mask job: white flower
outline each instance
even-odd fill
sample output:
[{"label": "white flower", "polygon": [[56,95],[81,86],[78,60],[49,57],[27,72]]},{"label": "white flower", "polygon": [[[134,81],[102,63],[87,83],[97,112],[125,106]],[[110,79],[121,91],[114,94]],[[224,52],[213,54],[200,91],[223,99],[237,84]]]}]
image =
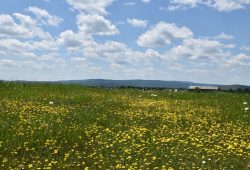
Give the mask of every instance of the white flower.
[{"label": "white flower", "polygon": [[207,161],[202,161],[203,164],[207,163],[205,162]]},{"label": "white flower", "polygon": [[55,104],[51,101],[48,103],[51,105]]},{"label": "white flower", "polygon": [[244,106],[245,105],[249,104],[247,102],[243,102]]},{"label": "white flower", "polygon": [[158,95],[154,94],[151,94],[151,96],[156,97]]},{"label": "white flower", "polygon": [[247,107],[246,106],[245,111],[248,111],[250,109]]}]

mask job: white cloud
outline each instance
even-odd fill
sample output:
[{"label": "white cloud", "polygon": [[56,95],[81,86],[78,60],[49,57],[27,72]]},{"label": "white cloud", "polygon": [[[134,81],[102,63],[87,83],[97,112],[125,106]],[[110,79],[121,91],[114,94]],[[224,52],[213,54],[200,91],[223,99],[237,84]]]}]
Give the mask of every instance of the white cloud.
[{"label": "white cloud", "polygon": [[51,39],[47,39],[39,41],[30,41],[27,43],[29,47],[28,49],[42,51],[54,51],[58,50],[58,45],[56,41],[55,42],[54,38],[49,38]]},{"label": "white cloud", "polygon": [[36,20],[33,19],[29,16],[18,13],[15,13],[13,14],[16,19],[20,21],[18,22],[22,23],[20,24],[27,27],[30,26],[35,26],[36,24]]},{"label": "white cloud", "polygon": [[5,52],[9,54],[13,57],[14,56],[22,57],[33,58],[37,58],[37,56],[32,52],[31,52],[34,48],[34,46],[28,42],[23,42],[16,39],[1,39],[0,42],[0,49],[4,49]]},{"label": "white cloud", "polygon": [[137,3],[135,2],[127,2],[123,4],[126,6],[133,6]]},{"label": "white cloud", "polygon": [[169,44],[171,44],[171,40],[174,39],[183,39],[192,37],[193,35],[192,31],[186,27],[178,27],[173,23],[160,22],[143,34],[138,38],[137,43],[139,46],[146,47],[156,47],[163,46]]},{"label": "white cloud", "polygon": [[67,30],[63,32],[59,35],[58,41],[60,45],[63,45],[70,48],[71,47],[77,47],[81,45],[82,43],[81,38],[83,38],[78,36],[80,35],[78,35],[71,30]]},{"label": "white cloud", "polygon": [[213,0],[209,6],[210,6],[218,10],[218,11],[222,11],[227,12],[239,9],[243,9],[245,6],[245,5],[249,4],[248,5],[250,4],[250,0],[248,3],[246,3],[243,1],[227,0]]},{"label": "white cloud", "polygon": [[14,20],[10,15],[2,14],[0,16],[0,37],[10,36],[23,37],[31,37],[33,36],[29,29],[21,25],[16,24]]},{"label": "white cloud", "polygon": [[53,51],[57,50],[57,45],[55,41],[53,39],[37,41],[21,41],[17,39],[12,39],[9,38],[5,39],[0,39],[0,50],[2,49],[7,52],[7,51],[18,54],[22,53],[25,51],[39,50],[42,51]]},{"label": "white cloud", "polygon": [[234,44],[225,44],[224,47],[225,48],[231,49],[236,48],[236,45]]},{"label": "white cloud", "polygon": [[143,3],[150,3],[151,0],[142,0]]},{"label": "white cloud", "polygon": [[105,19],[103,16],[96,14],[86,14],[82,13],[77,16],[77,23],[79,31],[79,32],[83,33],[87,36],[96,35],[114,35],[119,33],[119,32],[115,25],[113,25],[110,21]]},{"label": "white cloud", "polygon": [[113,63],[121,65],[128,66],[139,64],[141,64],[142,61],[148,57],[148,56],[145,55],[145,53],[139,51],[135,51],[131,49],[125,44],[119,42],[111,41],[107,41],[103,43],[94,43],[90,45],[85,47],[83,51],[84,56],[88,58],[97,58],[105,61],[109,63]]},{"label": "white cloud", "polygon": [[82,49],[86,49],[88,47],[92,47],[97,45],[98,43],[95,42],[93,35],[100,35],[105,36],[110,35],[114,35],[119,33],[118,29],[108,20],[105,19],[102,15],[94,14],[89,14],[81,13],[77,15],[77,25],[78,31],[76,32],[71,31],[73,30],[67,30],[61,33],[57,39],[58,44],[62,46],[65,46],[68,51],[73,52],[82,51]]},{"label": "white cloud", "polygon": [[133,18],[134,19],[127,19],[127,22],[133,26],[136,27],[144,27],[142,28],[147,27],[148,21],[146,20],[141,20]]},{"label": "white cloud", "polygon": [[36,17],[38,22],[44,25],[58,26],[58,24],[60,24],[63,20],[63,19],[58,17],[54,15],[52,15],[47,11],[45,9],[41,9],[37,7],[32,6],[32,7],[27,8],[26,10],[29,12],[33,13]]},{"label": "white cloud", "polygon": [[183,42],[183,44],[173,48],[171,50],[167,55],[171,58],[174,59],[185,57],[189,59],[208,59],[214,61],[219,61],[224,58],[228,56],[229,54],[223,51],[223,46],[224,45],[217,41],[204,39],[196,39],[193,38],[189,39],[185,39]]},{"label": "white cloud", "polygon": [[85,63],[86,62],[86,58],[78,57],[71,57],[71,61],[78,63]]},{"label": "white cloud", "polygon": [[68,3],[75,9],[86,12],[92,14],[96,13],[99,14],[107,14],[106,7],[107,7],[112,4],[112,2],[115,0],[94,0],[96,1],[90,0],[67,0]]},{"label": "white cloud", "polygon": [[156,51],[152,49],[147,49],[145,53],[145,56],[149,58],[156,59],[164,59],[165,57],[157,51]]},{"label": "white cloud", "polygon": [[199,3],[202,3],[202,0],[170,0],[171,5],[172,4],[179,5],[183,5],[192,7],[196,7]]},{"label": "white cloud", "polygon": [[208,7],[211,7],[219,11],[224,12],[229,12],[234,10],[243,9],[247,7],[247,5],[250,5],[250,1],[248,0],[172,0],[170,1],[171,5],[167,8],[170,10],[176,10],[181,9],[194,8],[199,6],[200,5],[204,5]]},{"label": "white cloud", "polygon": [[231,57],[230,59],[226,61],[226,65],[227,67],[238,66],[250,66],[250,57],[245,54],[241,53],[236,56]]},{"label": "white cloud", "polygon": [[222,39],[229,40],[234,39],[234,36],[233,35],[225,34],[223,31],[222,33],[218,35],[215,37],[213,38],[218,39]]},{"label": "white cloud", "polygon": [[9,59],[2,59],[4,60],[0,60],[0,65],[7,67],[12,67],[16,66],[15,62]]},{"label": "white cloud", "polygon": [[0,50],[0,57],[2,57],[6,55],[6,52],[4,50]]},{"label": "white cloud", "polygon": [[62,58],[60,54],[56,53],[46,53],[48,54],[41,55],[38,60],[41,62],[52,65],[58,65],[55,67],[64,67],[65,65],[65,59]]},{"label": "white cloud", "polygon": [[20,24],[17,24],[12,16],[4,14],[0,14],[0,37],[8,37],[27,38],[25,39],[30,38],[38,37],[42,39],[47,39],[51,38],[51,35],[47,32],[43,31],[41,28],[36,26],[35,23],[35,22],[31,17],[23,15],[18,13],[14,13],[14,15],[20,22]]},{"label": "white cloud", "polygon": [[243,50],[250,51],[250,46],[243,46],[239,49]]},{"label": "white cloud", "polygon": [[111,63],[110,66],[112,70],[117,70],[115,71],[120,70],[121,70],[125,68],[123,65],[115,63]]},{"label": "white cloud", "polygon": [[21,48],[21,49],[26,48],[26,45],[24,44],[20,41],[16,39],[0,39],[0,49],[2,49],[6,51],[11,50],[17,50]]}]

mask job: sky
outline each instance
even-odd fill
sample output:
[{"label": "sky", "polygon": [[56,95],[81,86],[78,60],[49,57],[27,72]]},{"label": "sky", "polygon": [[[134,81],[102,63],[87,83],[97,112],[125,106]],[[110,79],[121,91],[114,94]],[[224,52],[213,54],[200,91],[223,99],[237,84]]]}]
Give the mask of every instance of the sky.
[{"label": "sky", "polygon": [[250,0],[126,0],[9,0],[0,2],[0,80],[25,80],[40,81],[94,79],[98,78],[107,79],[137,79],[160,80],[192,81],[202,83],[241,84],[250,85]]}]

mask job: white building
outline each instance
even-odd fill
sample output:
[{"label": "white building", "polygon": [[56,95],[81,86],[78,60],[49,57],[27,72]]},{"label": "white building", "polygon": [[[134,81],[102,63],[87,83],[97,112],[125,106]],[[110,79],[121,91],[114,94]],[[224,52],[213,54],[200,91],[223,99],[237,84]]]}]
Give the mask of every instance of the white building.
[{"label": "white building", "polygon": [[190,86],[189,85],[188,90],[194,90],[209,91],[218,91],[219,89],[219,87],[215,86]]}]

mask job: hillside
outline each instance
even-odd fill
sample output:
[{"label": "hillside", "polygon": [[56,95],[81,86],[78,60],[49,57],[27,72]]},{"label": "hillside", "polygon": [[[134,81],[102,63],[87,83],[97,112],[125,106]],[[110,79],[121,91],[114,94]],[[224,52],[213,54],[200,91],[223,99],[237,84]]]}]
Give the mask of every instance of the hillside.
[{"label": "hillside", "polygon": [[229,89],[235,90],[242,89],[242,90],[246,89],[250,90],[250,86],[240,85],[223,85],[215,84],[197,83],[185,81],[172,81],[152,80],[116,80],[98,79],[89,79],[85,80],[77,80],[59,81],[65,84],[79,84],[87,86],[106,87],[112,88],[113,87],[129,87],[150,88],[163,88],[182,89],[186,89],[190,86],[217,86],[222,90],[231,90]]}]

